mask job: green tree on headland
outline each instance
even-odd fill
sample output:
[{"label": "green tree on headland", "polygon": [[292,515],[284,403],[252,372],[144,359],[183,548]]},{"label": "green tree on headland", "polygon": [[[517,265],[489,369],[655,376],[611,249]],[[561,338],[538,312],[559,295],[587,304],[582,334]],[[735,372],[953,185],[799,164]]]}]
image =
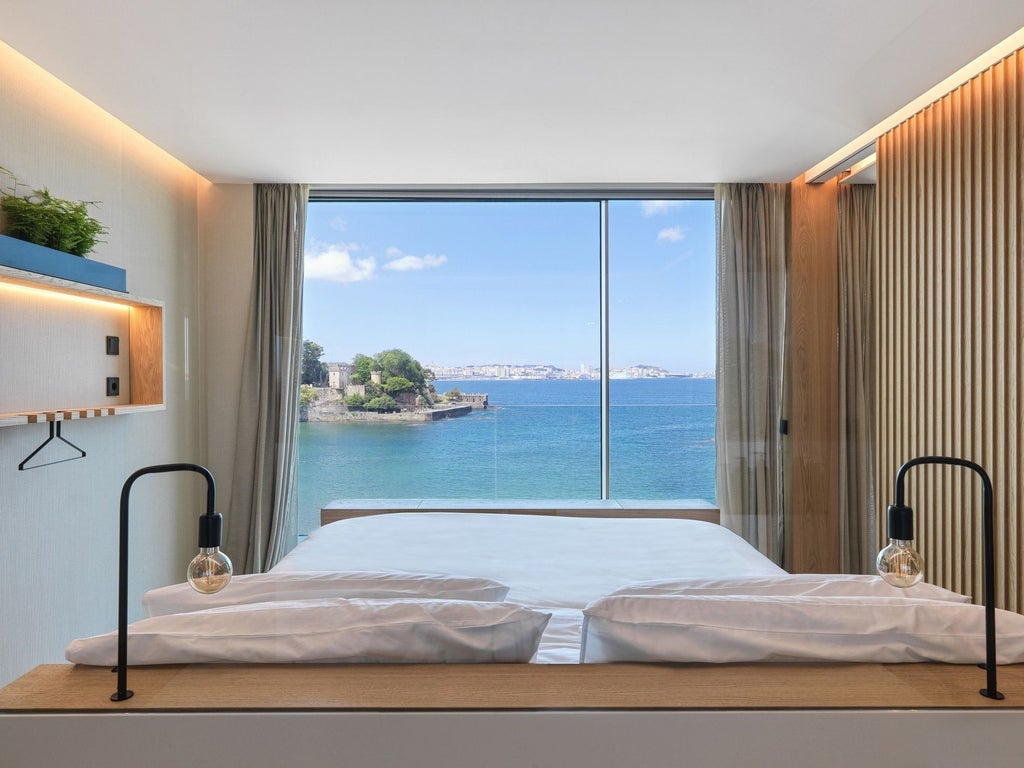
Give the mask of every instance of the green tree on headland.
[{"label": "green tree on headland", "polygon": [[366,384],[370,383],[372,371],[376,369],[379,370],[376,366],[373,358],[363,354],[357,354],[353,360],[354,371],[351,377],[352,382],[358,384]]},{"label": "green tree on headland", "polygon": [[382,382],[386,384],[389,379],[395,377],[401,377],[411,382],[417,387],[423,386],[428,380],[433,378],[432,372],[425,370],[421,364],[404,351],[399,349],[390,349],[379,353],[374,357],[378,368],[382,373]]},{"label": "green tree on headland", "polygon": [[[352,382],[366,386],[366,401],[363,406],[367,410],[379,410],[383,412],[400,409],[392,396],[408,392],[416,393],[429,405],[433,403],[435,393],[431,384],[434,378],[433,373],[425,368],[408,353],[400,349],[390,349],[380,352],[372,357],[361,353],[354,356],[352,363],[354,371],[351,377]],[[379,388],[373,382],[375,373],[380,375]],[[382,408],[374,407],[371,403],[386,406]],[[377,400],[382,394],[388,400]],[[394,410],[390,408],[391,402],[395,404]]]},{"label": "green tree on headland", "polygon": [[367,398],[363,394],[354,393],[346,398],[344,402],[347,407],[353,409],[363,409],[365,406]]},{"label": "green tree on headland", "polygon": [[401,408],[397,401],[389,395],[383,394],[366,401],[364,405],[364,409],[370,411],[375,411],[379,413],[399,412]]},{"label": "green tree on headland", "polygon": [[316,389],[310,385],[306,384],[300,384],[299,393],[299,405],[303,407],[310,405],[318,399],[318,393]]},{"label": "green tree on headland", "polygon": [[320,361],[325,351],[322,346],[310,340],[304,340],[301,365],[300,384],[313,385],[322,385],[326,383],[328,374],[326,364]]},{"label": "green tree on headland", "polygon": [[403,392],[410,391],[414,391],[418,389],[416,384],[401,376],[393,376],[384,381],[383,388],[385,392],[392,395]]}]

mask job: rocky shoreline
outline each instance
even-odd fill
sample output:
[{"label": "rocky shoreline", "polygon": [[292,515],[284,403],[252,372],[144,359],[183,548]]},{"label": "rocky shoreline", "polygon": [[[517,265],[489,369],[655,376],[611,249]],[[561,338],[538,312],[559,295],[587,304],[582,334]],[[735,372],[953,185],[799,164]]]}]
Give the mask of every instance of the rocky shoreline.
[{"label": "rocky shoreline", "polygon": [[368,422],[379,423],[402,422],[432,422],[469,415],[476,407],[472,404],[457,404],[428,409],[403,410],[395,413],[379,413],[371,411],[351,410],[344,404],[344,396],[339,390],[317,389],[318,397],[312,403],[300,407],[299,421],[308,423],[329,422]]}]

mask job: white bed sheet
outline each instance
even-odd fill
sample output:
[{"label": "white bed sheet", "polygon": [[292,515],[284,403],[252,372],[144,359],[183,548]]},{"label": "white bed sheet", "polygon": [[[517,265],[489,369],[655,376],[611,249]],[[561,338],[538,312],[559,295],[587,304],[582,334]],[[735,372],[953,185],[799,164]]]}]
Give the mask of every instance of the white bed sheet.
[{"label": "white bed sheet", "polygon": [[545,663],[578,663],[582,610],[588,603],[630,583],[654,579],[715,578],[782,575],[786,573],[735,534],[719,525],[698,521],[655,518],[590,518],[455,512],[434,513],[416,512],[368,516],[333,523],[317,530],[274,567],[273,572],[356,570],[395,570],[491,578],[511,587],[506,600],[553,613],[534,661]]}]

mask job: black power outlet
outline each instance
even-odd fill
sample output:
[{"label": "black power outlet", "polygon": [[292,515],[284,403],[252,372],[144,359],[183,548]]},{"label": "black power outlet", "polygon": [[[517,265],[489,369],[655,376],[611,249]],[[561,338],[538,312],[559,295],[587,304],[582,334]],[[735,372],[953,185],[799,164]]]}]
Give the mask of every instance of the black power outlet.
[{"label": "black power outlet", "polygon": [[119,377],[106,377],[106,396],[118,396],[120,393],[120,388]]}]

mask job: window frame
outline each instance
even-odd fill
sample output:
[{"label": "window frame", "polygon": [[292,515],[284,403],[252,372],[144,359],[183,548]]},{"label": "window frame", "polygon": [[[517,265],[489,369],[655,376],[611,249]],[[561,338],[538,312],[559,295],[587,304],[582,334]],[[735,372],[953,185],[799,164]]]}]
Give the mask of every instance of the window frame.
[{"label": "window frame", "polygon": [[624,200],[714,200],[714,186],[707,184],[675,184],[653,185],[628,184],[595,186],[571,185],[368,185],[362,186],[310,185],[309,202],[494,202],[517,201],[554,202],[568,201],[591,202],[599,204],[600,236],[599,298],[600,306],[599,332],[600,356],[600,500],[609,500],[611,496],[610,343],[609,218],[609,202]]}]

